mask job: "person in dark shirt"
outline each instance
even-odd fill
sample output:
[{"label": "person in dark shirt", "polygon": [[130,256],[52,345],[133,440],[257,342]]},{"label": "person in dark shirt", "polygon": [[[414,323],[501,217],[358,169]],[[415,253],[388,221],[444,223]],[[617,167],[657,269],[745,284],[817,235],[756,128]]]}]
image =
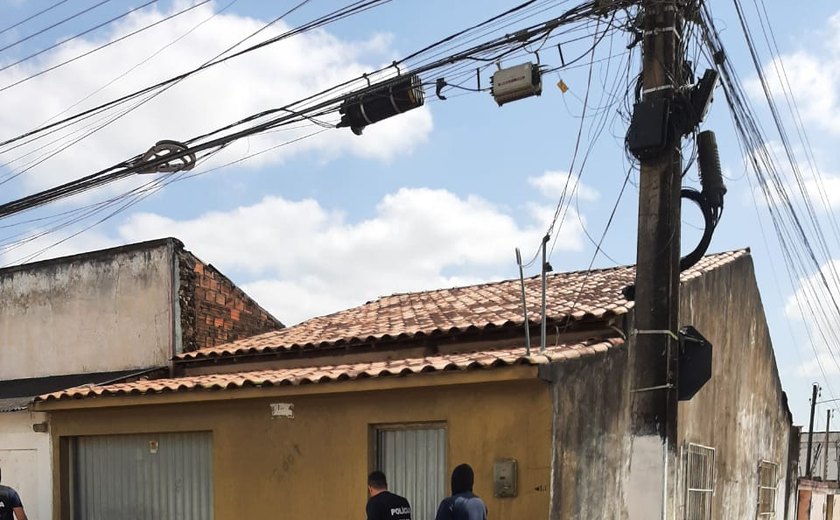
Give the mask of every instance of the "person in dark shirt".
[{"label": "person in dark shirt", "polygon": [[446,498],[441,502],[434,520],[486,520],[487,516],[486,506],[482,500],[473,493],[474,477],[473,469],[467,464],[461,464],[454,469],[451,478],[451,484],[452,496]]},{"label": "person in dark shirt", "polygon": [[388,491],[387,481],[384,473],[380,471],[373,471],[368,477],[368,489],[370,497],[367,503],[366,510],[368,520],[411,520],[411,508],[407,499]]},{"label": "person in dark shirt", "polygon": [[18,493],[11,487],[0,485],[0,520],[28,520]]}]

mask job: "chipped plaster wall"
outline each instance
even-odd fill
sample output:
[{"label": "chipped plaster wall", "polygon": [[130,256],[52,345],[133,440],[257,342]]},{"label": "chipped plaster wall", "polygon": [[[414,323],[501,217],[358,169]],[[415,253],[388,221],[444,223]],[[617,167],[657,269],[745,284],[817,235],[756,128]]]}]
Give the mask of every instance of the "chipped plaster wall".
[{"label": "chipped plaster wall", "polygon": [[0,379],[15,379],[88,372],[109,371],[166,365],[170,356],[172,325],[170,294],[172,281],[170,258],[171,242],[160,242],[143,249],[122,248],[92,255],[82,255],[62,261],[51,261],[0,271]]},{"label": "chipped plaster wall", "polygon": [[35,519],[50,518],[52,514],[51,500],[52,496],[51,445],[49,433],[33,432],[32,424],[46,422],[46,413],[26,411],[0,412],[0,467],[2,471],[2,484],[10,486],[18,491],[29,518]]},{"label": "chipped plaster wall", "polygon": [[625,518],[627,513],[622,499],[622,470],[628,457],[627,432],[629,428],[629,402],[627,389],[627,349],[615,349],[606,353],[553,364],[546,372],[551,381],[554,418],[553,486],[550,513],[550,519],[586,519]]},{"label": "chipped plaster wall", "polygon": [[[782,518],[785,510],[791,419],[781,386],[751,258],[747,256],[683,284],[681,291],[681,323],[694,325],[713,345],[713,377],[691,401],[682,402],[679,408],[678,437],[681,447],[690,442],[716,448],[716,476],[712,518],[756,518],[758,496],[758,465],[763,460],[778,464],[776,518]],[[686,498],[683,492],[679,497],[681,505]]]},{"label": "chipped plaster wall", "polygon": [[[712,342],[714,347],[712,380],[690,401],[679,404],[678,451],[689,442],[716,448],[716,479],[712,518],[756,518],[759,463],[762,459],[779,464],[776,507],[778,520],[784,518],[787,483],[791,419],[781,387],[750,257],[745,257],[681,285],[681,325],[692,324]],[[627,349],[622,347],[603,355],[555,365],[546,374],[552,382],[554,417],[553,494],[550,519],[627,519],[641,495],[660,503],[662,491],[656,474],[641,485],[646,493],[638,494],[631,487],[629,462],[631,458],[629,382],[627,376]],[[681,461],[677,481],[671,483],[676,498],[677,518],[684,518],[684,475]]]}]

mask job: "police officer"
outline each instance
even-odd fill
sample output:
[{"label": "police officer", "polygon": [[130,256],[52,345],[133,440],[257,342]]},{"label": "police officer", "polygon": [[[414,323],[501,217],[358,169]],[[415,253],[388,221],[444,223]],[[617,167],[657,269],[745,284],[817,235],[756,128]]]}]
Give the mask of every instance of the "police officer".
[{"label": "police officer", "polygon": [[11,487],[0,485],[0,520],[27,520],[21,500],[17,492]]},{"label": "police officer", "polygon": [[380,471],[373,471],[368,477],[368,489],[370,497],[367,503],[366,510],[368,520],[411,520],[411,508],[409,503],[406,498],[389,492],[386,477],[384,473]]}]

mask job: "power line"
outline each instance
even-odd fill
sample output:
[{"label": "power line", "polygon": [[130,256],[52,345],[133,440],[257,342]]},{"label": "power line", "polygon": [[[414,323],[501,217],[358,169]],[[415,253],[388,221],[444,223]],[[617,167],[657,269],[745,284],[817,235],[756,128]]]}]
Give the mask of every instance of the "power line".
[{"label": "power line", "polygon": [[[566,211],[563,209],[566,196],[571,180],[574,175],[574,170],[581,142],[591,88],[593,71],[594,71],[594,56],[597,45],[607,32],[607,28],[599,40],[596,26],[593,44],[590,51],[590,65],[587,77],[587,81],[582,111],[568,174],[564,187],[554,213],[553,219],[546,232],[546,236],[553,236],[555,226],[562,213],[564,220]],[[576,187],[579,182],[579,175],[575,182]],[[565,205],[566,209],[569,206]]]},{"label": "power line", "polygon": [[291,145],[301,141],[319,135],[327,130],[323,128],[295,138],[246,155],[242,157],[218,166],[205,170],[188,174],[184,172],[168,177],[160,177],[128,192],[103,202],[86,207],[86,212],[73,211],[64,213],[78,213],[75,217],[70,218],[51,228],[39,232],[24,239],[13,243],[4,247],[0,244],[0,252],[5,254],[28,243],[76,224],[93,215],[116,205],[116,209],[94,222],[53,243],[25,256],[4,264],[8,266],[31,261],[51,249],[95,227],[153,195],[169,185],[178,182],[226,168],[279,148]]},{"label": "power line", "polygon": [[[201,2],[194,4],[163,19],[138,29],[95,48],[17,81],[0,88],[0,92],[4,91],[83,58],[167,21],[209,2],[211,0],[202,0]],[[56,48],[124,17],[136,11],[144,8],[159,0],[151,0],[138,7],[132,9],[118,16],[89,29],[36,52],[0,68],[1,72],[31,59]]]},{"label": "power line", "polygon": [[[377,85],[370,85],[337,95],[335,93],[348,87],[355,82],[365,81],[368,75],[345,82],[282,107],[264,111],[184,142],[188,145],[181,151],[148,161],[143,161],[139,155],[95,173],[35,194],[0,205],[0,217],[14,214],[112,182],[184,157],[221,148],[236,140],[301,120],[312,120],[337,111],[339,104],[352,97],[370,93],[381,87]],[[518,47],[545,35],[559,25],[579,21],[593,14],[595,5],[593,3],[588,10],[577,8],[568,11],[547,23],[531,26],[512,35],[505,35],[415,69],[409,73],[417,75],[445,67],[462,60],[468,60],[481,53],[495,52],[511,46]],[[252,123],[270,116],[275,116],[270,119],[219,137],[209,138],[247,123]],[[374,76],[387,71],[389,66],[374,72]]]},{"label": "power line", "polygon": [[[336,21],[365,11],[380,4],[388,3],[392,0],[368,0],[358,1],[277,36],[268,39],[229,56],[220,57],[261,31],[254,33],[224,51],[215,58],[191,70],[149,86],[61,120],[32,130],[0,142],[0,148],[19,141],[91,116],[127,102],[145,94],[178,82],[202,71],[266,46],[321,27]],[[311,0],[305,0],[286,12],[288,13]],[[268,23],[269,26],[282,18],[285,14]],[[0,92],[5,89],[0,87]]]},{"label": "power line", "polygon": [[68,0],[59,0],[54,4],[34,13],[23,19],[15,23],[0,30],[0,34],[3,34],[19,26],[24,24],[29,21],[56,8]]},{"label": "power line", "polygon": [[[827,258],[826,268],[833,272],[833,266],[820,224],[813,210],[813,206],[801,180],[801,175],[781,119],[776,108],[751,36],[740,1],[734,0],[739,21],[776,128],[780,136],[785,154],[802,195],[802,200],[808,220],[803,221],[780,173],[775,155],[769,147],[763,130],[748,102],[737,74],[727,59],[707,3],[701,8],[701,25],[710,57],[720,72],[723,89],[741,147],[764,195],[800,312],[813,320],[815,331],[807,327],[808,336],[821,372],[826,375],[812,333],[816,332],[822,341],[832,362],[840,369],[837,357],[838,342],[833,332],[833,326],[840,317],[840,310],[818,256],[823,255]],[[813,247],[812,240],[817,242],[818,250]],[[797,279],[803,282],[797,290]],[[816,274],[808,275],[809,270]]]},{"label": "power line", "polygon": [[49,26],[6,45],[0,48],[0,52],[7,50],[27,41],[48,31],[76,18],[93,10],[111,1],[112,0],[101,0],[101,1],[87,8],[61,20]]},{"label": "power line", "polygon": [[[143,93],[146,97],[123,111],[116,116],[108,118],[103,118],[106,122],[99,124],[94,130],[90,131],[55,150],[47,153],[37,160],[0,181],[0,185],[10,181],[69,148],[108,126],[166,91],[181,82],[186,77],[182,77],[167,83],[159,89],[146,89]],[[246,37],[241,39],[204,63],[202,67],[211,63],[238,46],[305,5],[312,0],[302,0],[301,2],[290,8],[280,15]],[[10,148],[13,149],[31,143],[35,138]],[[98,115],[97,111],[93,112],[81,119],[82,120]],[[49,145],[62,140],[67,136],[52,141]],[[58,129],[49,131],[46,135],[56,132]],[[34,151],[46,148],[42,146]],[[373,0],[376,2],[389,0]],[[133,99],[129,96],[126,101]],[[29,155],[31,151],[23,156]]]},{"label": "power line", "polygon": [[49,123],[52,120],[66,113],[123,78],[138,68],[147,63],[167,49],[184,39],[202,26],[227,10],[240,0],[231,0],[218,11],[214,11],[211,15],[198,23],[182,34],[168,43],[159,48],[151,54],[114,78],[55,115],[51,117],[41,125]]}]

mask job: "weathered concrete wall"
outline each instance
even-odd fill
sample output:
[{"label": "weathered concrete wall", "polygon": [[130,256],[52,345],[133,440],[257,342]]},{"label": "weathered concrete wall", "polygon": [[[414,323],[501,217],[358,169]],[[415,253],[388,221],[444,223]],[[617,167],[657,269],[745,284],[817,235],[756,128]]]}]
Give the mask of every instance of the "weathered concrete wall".
[{"label": "weathered concrete wall", "polygon": [[629,401],[627,387],[627,350],[616,349],[603,355],[586,357],[552,365],[550,371],[545,371],[552,381],[554,451],[553,456],[553,478],[550,519],[610,519],[626,517],[621,476],[627,460],[627,445],[629,426]]},{"label": "weathered concrete wall", "polygon": [[0,469],[2,469],[2,484],[11,486],[19,492],[29,518],[36,519],[52,518],[52,493],[51,446],[49,433],[33,432],[32,424],[46,422],[46,414],[37,412],[20,411],[0,413]]},{"label": "weathered concrete wall", "polygon": [[210,264],[206,264],[188,251],[180,250],[177,256],[179,276],[178,299],[179,322],[181,333],[177,352],[187,352],[202,348],[210,347],[282,328],[283,324],[260,306],[230,280]]},{"label": "weathered concrete wall", "polygon": [[[694,325],[713,345],[713,377],[691,401],[679,403],[678,437],[682,447],[688,442],[716,448],[716,475],[712,518],[755,518],[758,498],[758,467],[761,460],[778,464],[776,509],[777,518],[784,514],[791,425],[791,417],[781,388],[771,342],[755,278],[751,256],[746,256],[683,284],[681,290],[681,325]],[[686,495],[680,494],[679,498],[681,506]]]},{"label": "weathered concrete wall", "polygon": [[[379,424],[446,422],[448,473],[459,463],[468,462],[476,469],[476,493],[484,499],[494,519],[546,519],[549,504],[551,409],[548,385],[537,379],[535,368],[532,379],[425,388],[382,390],[340,394],[283,396],[283,392],[308,391],[301,387],[280,387],[259,389],[260,395],[276,395],[245,400],[232,398],[240,391],[226,391],[227,400],[192,403],[51,412],[52,432],[56,453],[62,436],[150,432],[211,431],[213,440],[214,519],[250,518],[362,518],[367,497],[365,484],[372,453],[371,426]],[[519,495],[514,498],[494,499],[492,485],[493,461],[510,457],[517,459],[519,467]],[[271,419],[270,402],[293,402],[294,419]],[[348,389],[358,382],[326,383]],[[448,378],[458,373],[415,377]],[[60,519],[60,506],[52,518]],[[59,468],[57,453],[54,468]]]},{"label": "weathered concrete wall", "polygon": [[[787,481],[786,492],[788,497],[785,506],[784,519],[791,519],[796,518],[796,514],[798,503],[799,454],[800,454],[801,433],[802,427],[795,425],[791,427],[789,448],[788,455]],[[840,514],[840,508],[837,513]]]},{"label": "weathered concrete wall", "polygon": [[173,279],[170,250],[174,241],[157,241],[145,249],[132,246],[0,270],[0,380],[89,372],[108,371],[166,365],[170,356],[173,331],[171,295]]},{"label": "weathered concrete wall", "polygon": [[[693,325],[714,344],[713,379],[690,401],[679,405],[678,451],[690,442],[716,448],[716,476],[712,518],[756,518],[758,494],[758,467],[761,460],[778,464],[776,518],[784,518],[788,485],[791,419],[780,383],[751,259],[746,257],[682,284],[680,324]],[[622,347],[605,355],[557,365],[551,371],[554,414],[554,471],[551,519],[583,519],[626,518],[639,494],[629,488],[631,390],[627,372],[627,349]],[[678,518],[684,518],[685,492],[685,469],[681,460],[677,481],[671,483]],[[656,474],[650,476],[649,490],[657,502],[663,493]],[[663,448],[658,444],[653,451],[660,457]]]}]

